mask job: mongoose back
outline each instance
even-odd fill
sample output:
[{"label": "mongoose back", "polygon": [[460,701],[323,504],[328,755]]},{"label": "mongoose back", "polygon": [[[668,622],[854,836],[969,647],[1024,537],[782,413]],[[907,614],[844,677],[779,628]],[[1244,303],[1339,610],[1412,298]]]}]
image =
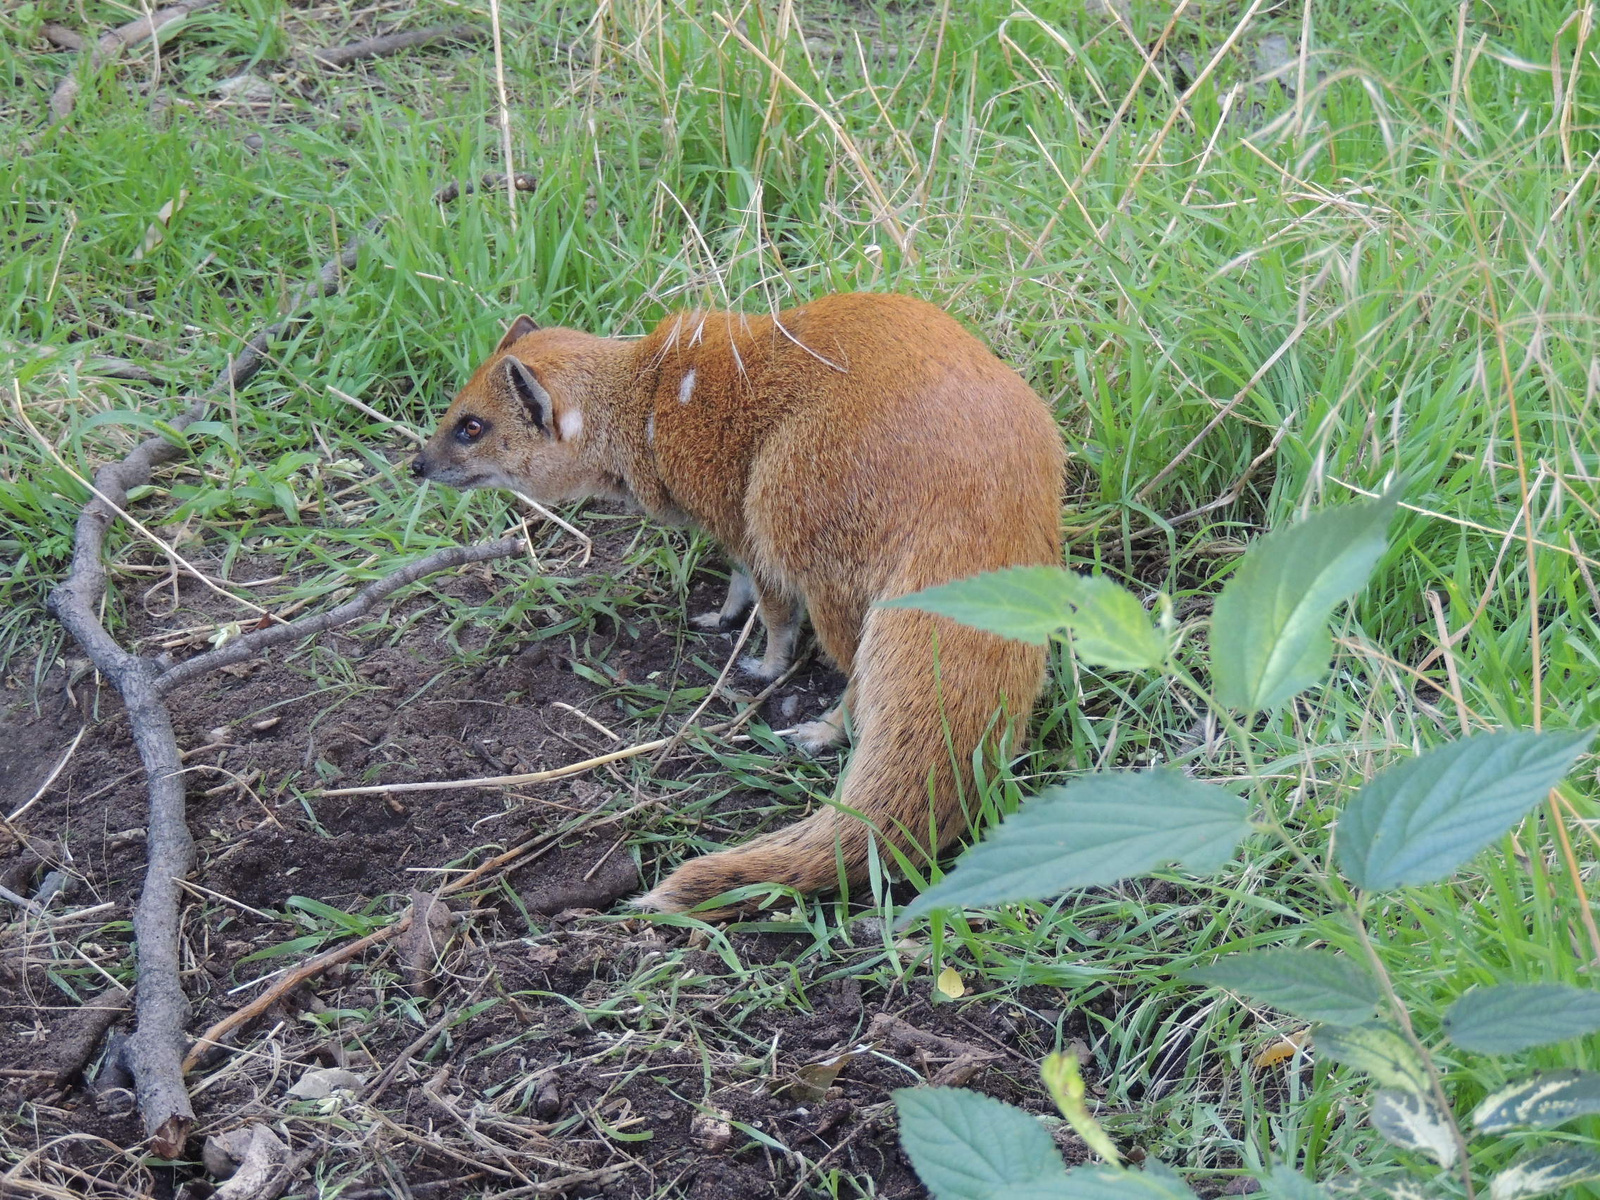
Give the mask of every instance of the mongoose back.
[{"label": "mongoose back", "polygon": [[843,737],[847,710],[856,742],[836,803],[787,828],[685,863],[638,903],[661,910],[686,910],[740,885],[775,881],[811,893],[862,880],[874,838],[921,860],[969,829],[973,752],[1010,734],[1020,741],[1044,677],[1044,650],[911,609],[873,607],[877,602],[1000,567],[1060,562],[1059,511],[1064,455],[1059,431],[1047,408],[1022,379],[941,309],[902,294],[843,294],[770,315],[696,311],[668,317],[642,340],[608,339],[518,319],[458,395],[413,465],[416,476],[461,488],[506,486],[547,502],[597,496],[630,500],[661,521],[701,525],[739,564],[724,608],[696,623],[729,626],[755,601],[766,630],[765,654],[745,668],[769,681],[788,669],[802,612],[808,613],[818,644],[850,681],[838,708],[795,731],[796,741],[812,750]]}]

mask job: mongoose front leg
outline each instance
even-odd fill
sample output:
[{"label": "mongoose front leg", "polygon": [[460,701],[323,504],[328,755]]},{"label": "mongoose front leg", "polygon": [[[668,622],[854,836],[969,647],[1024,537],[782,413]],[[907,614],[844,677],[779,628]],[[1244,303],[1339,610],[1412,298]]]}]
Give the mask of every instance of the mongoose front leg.
[{"label": "mongoose front leg", "polygon": [[735,569],[730,575],[728,595],[719,610],[696,615],[690,619],[690,624],[700,629],[727,631],[737,627],[740,620],[756,600],[756,591],[750,577],[742,571]]}]

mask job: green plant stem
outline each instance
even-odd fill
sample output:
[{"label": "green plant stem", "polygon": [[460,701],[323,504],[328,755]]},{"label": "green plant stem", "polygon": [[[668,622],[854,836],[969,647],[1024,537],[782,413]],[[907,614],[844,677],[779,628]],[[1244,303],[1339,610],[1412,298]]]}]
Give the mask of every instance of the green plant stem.
[{"label": "green plant stem", "polygon": [[1321,868],[1300,846],[1267,801],[1255,758],[1251,750],[1252,734],[1180,665],[1172,664],[1173,676],[1192,690],[1223,723],[1243,757],[1260,815],[1257,819],[1261,826],[1275,834],[1338,909],[1348,914],[1364,954],[1408,1042],[1418,1054],[1429,1079],[1431,1092],[1448,1120],[1461,1164],[1460,1175],[1468,1200],[1475,1200],[1468,1148],[1431,1055],[1414,1030],[1408,1009],[1399,997],[1365,926],[1364,915],[1365,897],[1353,897],[1333,872]]},{"label": "green plant stem", "polygon": [[1251,747],[1252,735],[1233,715],[1231,710],[1217,702],[1214,696],[1180,665],[1173,662],[1170,666],[1172,677],[1191,690],[1221,722],[1240,751],[1250,781],[1251,795],[1256,804],[1258,826],[1275,834],[1329,900],[1336,906],[1349,905],[1351,898],[1334,877],[1319,866],[1300,846],[1271,806]]},{"label": "green plant stem", "polygon": [[1370,967],[1378,981],[1405,1037],[1417,1053],[1428,1076],[1433,1096],[1448,1120],[1460,1161],[1460,1176],[1468,1200],[1475,1200],[1475,1190],[1471,1173],[1470,1156],[1466,1141],[1443,1087],[1441,1078],[1428,1050],[1415,1032],[1408,1009],[1398,995],[1368,932],[1364,919],[1366,896],[1361,896],[1355,906],[1346,909]]}]

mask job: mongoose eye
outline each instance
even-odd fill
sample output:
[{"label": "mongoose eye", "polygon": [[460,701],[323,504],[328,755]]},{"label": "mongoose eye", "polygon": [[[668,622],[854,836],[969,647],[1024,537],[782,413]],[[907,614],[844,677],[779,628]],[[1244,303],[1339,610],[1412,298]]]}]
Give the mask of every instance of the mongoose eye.
[{"label": "mongoose eye", "polygon": [[457,439],[465,443],[469,443],[480,439],[488,428],[487,423],[475,416],[467,416],[460,421],[457,431]]}]

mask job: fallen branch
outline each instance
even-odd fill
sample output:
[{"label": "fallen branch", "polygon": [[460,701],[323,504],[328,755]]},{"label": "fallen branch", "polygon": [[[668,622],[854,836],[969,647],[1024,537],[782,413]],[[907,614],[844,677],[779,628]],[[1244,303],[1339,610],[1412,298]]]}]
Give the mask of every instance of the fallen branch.
[{"label": "fallen branch", "polygon": [[45,39],[57,48],[76,52],[84,49],[87,43],[84,37],[76,31],[56,23],[48,22],[43,25],[41,32]]},{"label": "fallen branch", "polygon": [[[147,482],[155,467],[178,457],[181,449],[162,436],[148,438],[120,462],[103,465],[94,476],[94,494],[78,518],[72,563],[67,577],[50,595],[49,608],[123,697],[132,733],[149,781],[148,859],[145,881],[133,919],[138,956],[135,1033],[128,1040],[127,1059],[145,1126],[158,1155],[178,1155],[194,1118],[179,1070],[179,1053],[189,1012],[179,979],[178,883],[193,867],[193,847],[187,826],[181,761],[169,714],[162,701],[155,664],[121,648],[96,615],[107,588],[102,545],[118,512],[126,508],[128,491]],[[266,364],[265,349],[311,299],[336,289],[344,271],[355,265],[359,241],[350,241],[290,302],[290,316],[257,334],[206,392],[170,424],[179,431],[203,417],[216,399],[244,385]]]},{"label": "fallen branch", "polygon": [[222,1044],[222,1040],[235,1029],[258,1016],[301,983],[373,946],[381,944],[409,929],[413,915],[408,912],[395,922],[360,939],[321,954],[282,976],[269,989],[254,1000],[217,1021],[195,1040],[182,1062],[182,1071],[186,1073],[194,1068],[207,1049]]},{"label": "fallen branch", "polygon": [[320,66],[338,68],[363,59],[387,56],[408,49],[438,42],[449,42],[467,44],[484,40],[489,35],[487,30],[472,26],[454,26],[402,32],[367,39],[339,47],[330,47],[312,51],[310,55]]},{"label": "fallen branch", "polygon": [[[58,84],[50,100],[51,125],[59,123],[71,114],[81,89],[81,75],[96,73],[112,55],[120,50],[153,38],[164,27],[193,13],[216,4],[216,0],[180,0],[176,4],[156,10],[104,34],[87,53],[87,63],[81,61]],[[57,44],[65,44],[57,40],[59,33],[47,30],[47,36]]]},{"label": "fallen branch", "polygon": [[[155,468],[180,456],[184,449],[159,435],[143,442],[121,461],[104,465],[94,475],[92,494],[77,520],[73,556],[67,578],[51,592],[48,607],[123,698],[129,725],[148,779],[147,870],[132,922],[137,946],[136,1028],[126,1045],[125,1061],[134,1078],[136,1098],[154,1153],[168,1158],[179,1155],[195,1118],[183,1080],[182,1052],[190,1009],[180,981],[179,913],[180,885],[192,868],[194,851],[187,825],[181,757],[163,695],[173,686],[172,671],[187,681],[237,658],[221,658],[229,648],[201,656],[203,667],[167,666],[124,650],[97,616],[108,588],[102,549],[110,527],[126,511],[129,490],[148,482]],[[170,426],[180,431],[207,415],[213,403],[246,384],[266,363],[268,346],[296,321],[311,300],[337,290],[346,271],[355,266],[362,239],[379,225],[376,219],[291,296],[285,317],[252,336],[217,379]],[[284,623],[242,649],[241,657],[281,641],[305,635],[317,618],[306,618],[306,624]],[[379,580],[335,612],[357,617],[388,594]],[[483,186],[532,186],[524,177],[485,176]],[[459,562],[493,557],[482,546],[453,550]],[[162,9],[146,20],[152,31],[173,17],[174,9]],[[476,186],[451,184],[435,195],[453,197]],[[509,538],[500,544],[506,554],[521,544]],[[212,1],[199,0],[183,13]]]},{"label": "fallen branch", "polygon": [[490,542],[447,548],[416,560],[368,584],[351,599],[332,609],[237,637],[217,649],[169,666],[156,677],[155,688],[163,694],[203,674],[246,660],[274,646],[297,641],[354,620],[374,610],[379,602],[398,590],[430,574],[455,567],[512,555],[523,547],[521,538],[509,537]]},{"label": "fallen branch", "polygon": [[970,1058],[987,1061],[1002,1057],[996,1053],[963,1041],[925,1031],[890,1013],[878,1013],[870,1023],[867,1037],[901,1051],[916,1051],[951,1060]]},{"label": "fallen branch", "polygon": [[13,905],[19,910],[35,917],[42,917],[45,912],[44,908],[36,902],[26,897],[22,896],[3,886],[0,886],[0,900]]},{"label": "fallen branch", "polygon": [[[468,181],[464,184],[453,181],[442,186],[435,193],[433,199],[435,204],[442,205],[449,204],[464,194],[471,194],[481,188],[488,190],[506,187],[508,176],[490,173],[484,175],[479,183]],[[537,186],[537,177],[528,174],[517,173],[509,176],[510,183],[519,191],[534,191]]]},{"label": "fallen branch", "polygon": [[82,1071],[106,1032],[128,1009],[130,997],[128,991],[117,985],[112,985],[71,1012],[51,1032],[51,1040],[43,1085],[38,1091],[65,1087]]}]

